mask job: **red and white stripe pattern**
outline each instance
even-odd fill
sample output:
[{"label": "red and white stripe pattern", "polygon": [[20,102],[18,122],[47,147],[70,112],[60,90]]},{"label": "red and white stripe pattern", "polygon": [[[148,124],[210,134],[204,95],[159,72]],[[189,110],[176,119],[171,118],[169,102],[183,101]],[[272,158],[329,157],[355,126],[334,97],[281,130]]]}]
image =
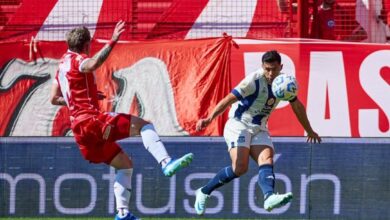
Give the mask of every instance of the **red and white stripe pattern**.
[{"label": "red and white stripe pattern", "polygon": [[[86,1],[52,0],[24,0],[17,11],[0,34],[0,40],[28,40],[32,37],[42,40],[58,41],[64,39],[66,32],[76,26],[87,26],[91,31],[92,36],[96,39],[109,39],[117,21],[124,20],[129,24],[129,28],[122,36],[121,40],[162,39],[181,39],[211,37],[218,37],[225,33],[234,37],[250,37],[254,36],[281,37],[280,30],[274,30],[268,26],[285,22],[275,0],[256,0],[234,1],[205,0],[167,1],[167,7],[155,18],[148,17],[147,20],[154,20],[146,25],[141,24],[135,10],[139,9],[141,3],[143,8],[148,7],[147,10],[153,10],[159,2],[150,2],[146,0],[136,3],[130,1],[120,0],[110,1],[106,0]],[[149,26],[148,29],[141,29],[145,26]],[[258,31],[266,33],[261,35]]]}]

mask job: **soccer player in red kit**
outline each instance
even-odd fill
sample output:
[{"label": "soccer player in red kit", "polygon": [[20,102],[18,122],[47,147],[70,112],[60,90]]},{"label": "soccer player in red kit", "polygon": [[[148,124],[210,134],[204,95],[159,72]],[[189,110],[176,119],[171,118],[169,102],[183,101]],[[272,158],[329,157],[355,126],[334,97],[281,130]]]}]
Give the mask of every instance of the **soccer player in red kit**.
[{"label": "soccer player in red kit", "polygon": [[311,30],[310,37],[313,38],[321,39],[336,40],[335,30],[335,26],[334,11],[333,7],[335,3],[335,0],[323,0],[322,4],[318,7],[318,11],[316,15],[314,15],[312,24],[311,25]]},{"label": "soccer player in red kit", "polygon": [[93,163],[105,163],[116,169],[116,175],[114,185],[114,193],[116,201],[117,214],[115,220],[136,220],[137,218],[129,212],[129,203],[131,192],[131,179],[133,171],[133,167],[131,159],[120,147],[115,141],[136,135],[141,135],[144,146],[162,166],[162,170],[165,176],[172,176],[179,170],[187,166],[192,162],[193,154],[189,153],[178,159],[172,159],[167,152],[152,124],[138,117],[127,114],[100,111],[98,105],[98,100],[104,97],[98,92],[95,80],[94,71],[102,65],[109,55],[121,35],[125,29],[125,22],[119,21],[116,25],[110,42],[105,45],[95,56],[89,58],[91,40],[90,31],[85,27],[76,28],[67,33],[66,39],[68,47],[68,51],[62,57],[51,91],[51,103],[55,105],[65,105],[69,108],[70,114],[71,126],[75,139],[84,158]]}]

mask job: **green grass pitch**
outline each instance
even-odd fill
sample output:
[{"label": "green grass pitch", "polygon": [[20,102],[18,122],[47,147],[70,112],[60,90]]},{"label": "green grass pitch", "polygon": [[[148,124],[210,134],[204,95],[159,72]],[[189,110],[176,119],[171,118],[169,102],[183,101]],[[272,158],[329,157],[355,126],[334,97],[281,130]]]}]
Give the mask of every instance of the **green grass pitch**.
[{"label": "green grass pitch", "polygon": [[[113,217],[102,218],[98,217],[62,217],[64,218],[56,217],[51,217],[53,218],[47,217],[28,217],[23,218],[13,217],[0,217],[0,220],[112,220],[115,218]],[[230,220],[226,218],[224,219],[204,218],[200,218],[195,216],[192,218],[161,218],[155,217],[143,218],[140,219],[144,220]],[[249,220],[249,219],[233,219],[236,220]],[[263,218],[262,218],[262,220],[268,220]],[[255,219],[251,219],[250,220],[254,220]]]},{"label": "green grass pitch", "polygon": [[[11,217],[0,217],[0,220],[113,220],[114,218],[115,217],[109,218],[89,217],[65,217],[61,218],[57,217],[53,218],[47,217],[32,217],[26,218],[28,217],[23,218]],[[219,219],[207,218],[209,219],[195,217],[191,218],[165,218],[151,217],[149,218],[140,218],[143,220],[229,220],[227,219]],[[247,219],[233,219],[236,220],[249,220]],[[264,220],[268,220],[266,219],[261,219]]]}]

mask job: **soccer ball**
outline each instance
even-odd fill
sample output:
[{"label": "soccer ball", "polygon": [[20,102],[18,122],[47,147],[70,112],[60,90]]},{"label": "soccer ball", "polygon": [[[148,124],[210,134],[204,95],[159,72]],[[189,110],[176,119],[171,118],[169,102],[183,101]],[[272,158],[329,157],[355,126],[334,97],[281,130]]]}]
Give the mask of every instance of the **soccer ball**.
[{"label": "soccer ball", "polygon": [[278,99],[282,100],[287,101],[291,100],[297,96],[298,88],[297,82],[295,77],[291,75],[284,74],[280,74],[273,80],[272,85],[272,91],[275,97]]}]

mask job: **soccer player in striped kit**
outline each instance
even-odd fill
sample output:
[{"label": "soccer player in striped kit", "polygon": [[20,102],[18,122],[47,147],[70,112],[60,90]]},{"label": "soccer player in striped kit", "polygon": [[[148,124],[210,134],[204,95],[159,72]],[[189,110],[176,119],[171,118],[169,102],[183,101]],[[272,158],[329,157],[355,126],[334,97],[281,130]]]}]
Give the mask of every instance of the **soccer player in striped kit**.
[{"label": "soccer player in striped kit", "polygon": [[[229,114],[229,118],[225,125],[224,132],[224,136],[232,162],[230,165],[220,170],[207,184],[196,191],[196,200],[194,206],[195,210],[198,215],[204,214],[206,210],[207,201],[213,191],[218,188],[247,172],[250,157],[259,165],[258,179],[258,183],[264,195],[264,209],[268,211],[282,206],[290,202],[293,196],[291,192],[283,194],[278,194],[274,192],[275,178],[273,168],[274,147],[268,131],[267,124],[268,118],[279,102],[272,93],[271,86],[273,81],[280,73],[282,67],[280,54],[277,51],[273,50],[265,53],[262,57],[262,68],[245,77],[232,91],[219,102],[209,116],[198,121],[196,127],[198,131],[203,129],[210,124],[212,120],[224,112],[228,107],[232,105]],[[314,132],[310,124],[304,107],[297,97],[289,100],[294,112],[299,121],[306,131],[308,136],[308,142],[320,143],[321,139],[316,132]]]},{"label": "soccer player in striped kit", "polygon": [[63,55],[52,87],[51,96],[51,103],[55,105],[65,105],[69,108],[70,114],[71,126],[75,139],[84,158],[92,163],[105,163],[116,169],[116,175],[114,185],[114,193],[116,200],[116,207],[118,212],[115,218],[117,220],[134,220],[139,219],[129,212],[129,203],[131,192],[131,179],[133,171],[133,166],[132,161],[116,142],[118,140],[137,135],[141,135],[144,146],[161,165],[164,175],[169,177],[173,175],[179,170],[189,165],[193,159],[193,154],[189,153],[178,159],[172,159],[167,152],[152,124],[140,118],[128,114],[99,111],[98,100],[104,97],[98,92],[95,80],[94,71],[102,65],[109,55],[121,35],[125,29],[125,22],[119,21],[116,25],[110,42],[105,45],[95,56],[89,58],[91,40],[90,31],[85,27],[76,28],[67,33],[66,39],[68,46],[68,51]]}]

